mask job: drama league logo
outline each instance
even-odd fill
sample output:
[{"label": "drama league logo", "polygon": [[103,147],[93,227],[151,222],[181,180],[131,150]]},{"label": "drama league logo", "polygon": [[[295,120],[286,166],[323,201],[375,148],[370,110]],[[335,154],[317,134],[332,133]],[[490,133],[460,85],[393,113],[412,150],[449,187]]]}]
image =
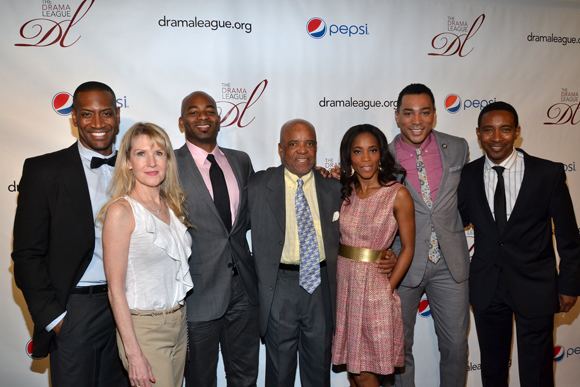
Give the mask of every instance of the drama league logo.
[{"label": "drama league logo", "polygon": [[255,116],[249,117],[247,116],[253,105],[257,103],[262,96],[268,84],[268,80],[264,79],[256,85],[254,89],[248,94],[247,90],[243,87],[231,87],[230,83],[222,83],[222,99],[216,102],[221,119],[221,127],[238,126],[236,127],[243,128],[249,125],[255,120]]},{"label": "drama league logo", "polygon": [[568,124],[575,125],[580,122],[580,116],[578,113],[580,108],[579,95],[578,91],[571,91],[566,88],[561,88],[560,101],[551,105],[547,111],[547,117],[549,121],[544,122],[545,125],[563,125]]},{"label": "drama league logo", "polygon": [[553,349],[553,360],[557,362],[560,362],[564,357],[565,352],[565,348],[559,345],[555,345]]},{"label": "drama league logo", "polygon": [[73,100],[73,96],[67,92],[60,92],[55,94],[52,100],[52,107],[55,112],[60,115],[65,116],[70,114],[72,110]]},{"label": "drama league logo", "polygon": [[26,343],[25,348],[25,353],[26,353],[28,357],[32,358],[33,349],[34,347],[33,340],[31,339]]},{"label": "drama league logo", "polygon": [[319,39],[323,37],[326,33],[326,24],[323,19],[322,19],[318,17],[315,17],[308,20],[307,25],[307,33],[312,37],[316,39]]},{"label": "drama league logo", "polygon": [[457,55],[460,57],[465,57],[474,50],[466,46],[467,42],[474,37],[482,25],[485,19],[485,14],[480,14],[473,22],[470,27],[465,21],[457,20],[454,17],[448,16],[447,31],[436,34],[432,39],[431,44],[432,48],[436,51],[427,53],[431,56],[450,56]]},{"label": "drama league logo", "polygon": [[431,316],[431,311],[428,299],[427,299],[426,295],[423,295],[419,303],[418,310],[418,314],[422,317],[427,318]]},{"label": "drama league logo", "polygon": [[93,5],[96,0],[83,0],[73,13],[69,4],[59,3],[55,3],[50,0],[42,0],[42,17],[31,19],[24,23],[20,28],[19,32],[20,36],[25,42],[14,43],[15,46],[24,47],[45,47],[54,45],[58,43],[62,47],[69,47],[77,43],[81,36],[68,36],[74,28],[84,17]]},{"label": "drama league logo", "polygon": [[456,94],[450,94],[445,97],[444,104],[446,111],[453,114],[457,113],[460,110],[461,106],[461,98]]}]

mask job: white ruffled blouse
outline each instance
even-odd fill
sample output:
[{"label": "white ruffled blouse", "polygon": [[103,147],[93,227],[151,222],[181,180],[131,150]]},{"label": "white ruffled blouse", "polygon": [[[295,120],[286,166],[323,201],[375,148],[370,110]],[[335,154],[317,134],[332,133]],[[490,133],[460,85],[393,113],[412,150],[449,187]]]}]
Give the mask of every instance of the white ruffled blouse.
[{"label": "white ruffled blouse", "polygon": [[189,272],[188,258],[191,254],[191,245],[192,241],[187,229],[170,209],[170,222],[167,224],[147,210],[143,205],[128,196],[124,196],[132,208],[135,220],[135,228],[131,236],[126,279],[126,295],[129,308],[135,310],[167,310],[175,307],[179,304],[183,304],[186,293],[193,288],[193,282]]}]

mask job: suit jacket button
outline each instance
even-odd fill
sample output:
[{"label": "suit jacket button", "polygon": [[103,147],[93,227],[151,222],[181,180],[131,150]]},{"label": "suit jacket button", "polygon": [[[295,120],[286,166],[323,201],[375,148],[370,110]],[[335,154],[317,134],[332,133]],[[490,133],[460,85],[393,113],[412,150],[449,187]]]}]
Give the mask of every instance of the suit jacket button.
[{"label": "suit jacket button", "polygon": [[499,241],[498,244],[501,248],[502,247],[504,246],[504,243],[501,241]]}]

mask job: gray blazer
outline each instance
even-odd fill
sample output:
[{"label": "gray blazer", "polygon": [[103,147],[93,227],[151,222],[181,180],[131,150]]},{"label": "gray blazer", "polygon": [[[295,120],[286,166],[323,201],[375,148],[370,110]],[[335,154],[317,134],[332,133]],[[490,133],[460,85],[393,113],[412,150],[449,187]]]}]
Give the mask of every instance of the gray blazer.
[{"label": "gray blazer", "polygon": [[[442,162],[442,176],[438,193],[432,209],[429,209],[422,199],[422,195],[405,181],[405,185],[413,198],[415,207],[416,237],[414,257],[410,268],[402,282],[402,286],[415,287],[419,285],[426,269],[428,251],[430,243],[431,226],[433,226],[438,238],[440,248],[453,279],[458,283],[467,280],[469,271],[469,256],[466,239],[462,222],[458,209],[457,192],[462,168],[468,160],[469,150],[465,139],[439,132],[433,130],[439,149]],[[396,155],[394,143],[400,137],[400,133],[389,145],[389,149],[396,159]],[[397,250],[396,244],[393,249]]]},{"label": "gray blazer", "polygon": [[[251,178],[248,188],[249,207],[252,229],[252,247],[258,279],[260,333],[263,337],[266,330],[276,284],[279,266],[285,239],[285,200],[284,167],[280,166],[258,172]],[[339,229],[338,214],[341,205],[340,184],[333,179],[325,179],[316,172],[314,174],[327,266],[328,281],[330,289],[330,298],[328,302],[332,309],[332,316],[334,316],[336,295],[336,270],[339,242]]]},{"label": "gray blazer", "polygon": [[189,229],[192,239],[192,255],[189,262],[194,288],[187,298],[187,319],[192,322],[213,320],[223,316],[230,302],[232,273],[231,262],[235,263],[251,303],[255,305],[257,301],[256,274],[246,237],[249,226],[246,185],[253,171],[249,156],[243,152],[225,148],[220,148],[228,159],[237,180],[240,193],[240,201],[237,217],[229,233],[221,219],[202,177],[186,145],[175,151],[181,183],[186,196],[185,206],[188,218],[194,227]]}]

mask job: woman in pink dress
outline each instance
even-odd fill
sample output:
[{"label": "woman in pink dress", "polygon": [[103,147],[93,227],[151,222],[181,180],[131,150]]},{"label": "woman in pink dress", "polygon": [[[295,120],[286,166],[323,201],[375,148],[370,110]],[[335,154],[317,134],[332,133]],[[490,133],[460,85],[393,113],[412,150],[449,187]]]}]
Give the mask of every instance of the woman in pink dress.
[{"label": "woman in pink dress", "polygon": [[[396,165],[394,158],[389,152],[386,136],[377,128],[367,124],[352,127],[345,133],[340,146],[342,192],[344,201],[341,209],[340,218],[341,243],[339,252],[337,274],[337,319],[332,351],[332,364],[346,366],[350,386],[379,386],[380,376],[394,373],[395,368],[404,366],[403,328],[400,301],[396,289],[409,267],[413,256],[415,231],[413,200],[405,187],[396,181],[396,176],[404,173]],[[392,244],[398,230],[402,247],[397,262],[390,276],[379,272],[376,262]]]}]

